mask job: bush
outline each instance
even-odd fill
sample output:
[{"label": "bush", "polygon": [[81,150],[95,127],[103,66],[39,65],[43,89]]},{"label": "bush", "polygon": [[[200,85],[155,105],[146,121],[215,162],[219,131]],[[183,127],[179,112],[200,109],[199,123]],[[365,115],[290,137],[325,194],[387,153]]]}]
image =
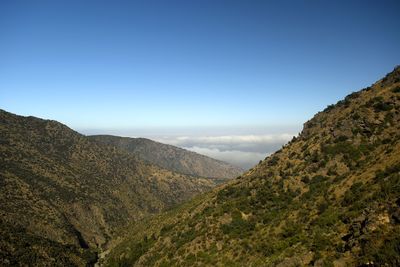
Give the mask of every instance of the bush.
[{"label": "bush", "polygon": [[357,147],[353,145],[346,141],[341,141],[343,142],[338,142],[334,144],[330,145],[325,145],[321,148],[322,152],[329,156],[335,156],[339,154],[343,155],[345,159],[350,160],[357,160],[363,155],[362,150],[360,150],[360,147]]},{"label": "bush", "polygon": [[317,175],[313,177],[311,181],[311,184],[319,184],[324,182],[328,180],[328,178],[324,176],[320,175]]},{"label": "bush", "polygon": [[302,177],[301,180],[303,183],[307,184],[311,181],[310,180],[309,176],[305,175],[307,176]]},{"label": "bush", "polygon": [[135,244],[134,247],[128,255],[124,258],[123,259],[122,265],[125,266],[132,266],[142,255],[146,253],[151,246],[152,246],[155,241],[153,239],[149,238],[148,239],[147,236],[143,238],[143,240],[138,243]]},{"label": "bush", "polygon": [[256,250],[264,256],[267,257],[269,257],[275,253],[275,249],[271,241],[269,240],[263,242],[256,247]]},{"label": "bush", "polygon": [[221,229],[223,233],[228,235],[233,238],[242,237],[243,237],[249,234],[249,232],[253,231],[255,227],[255,223],[243,219],[241,214],[240,211],[236,210],[232,213],[232,219],[231,223],[221,225]]},{"label": "bush", "polygon": [[160,231],[160,235],[163,235],[171,230],[174,226],[173,224],[167,224],[163,226]]},{"label": "bush", "polygon": [[319,252],[324,250],[329,247],[332,247],[332,243],[330,238],[328,236],[324,235],[322,231],[319,230],[314,234],[313,239],[312,250],[315,252]]},{"label": "bush", "polygon": [[336,143],[339,142],[343,142],[347,140],[349,138],[347,136],[341,135],[343,136],[339,136],[335,141]]},{"label": "bush", "polygon": [[360,201],[366,191],[367,191],[363,183],[361,182],[356,182],[346,191],[342,202],[342,206],[348,206],[357,202]]},{"label": "bush", "polygon": [[394,88],[391,90],[393,93],[400,93],[400,86],[398,86]]},{"label": "bush", "polygon": [[233,186],[220,190],[217,194],[217,201],[219,202],[223,202],[226,200],[238,198],[242,197],[246,197],[250,195],[250,190],[246,187],[240,188],[232,187]]},{"label": "bush", "polygon": [[398,192],[400,192],[400,164],[398,164],[387,168],[383,171],[377,173],[375,180],[379,182],[381,189],[381,190],[375,193],[374,197],[377,199],[387,199],[391,197],[398,197]]},{"label": "bush", "polygon": [[392,109],[393,107],[391,104],[384,101],[383,97],[379,96],[380,97],[375,97],[368,101],[366,105],[368,106],[372,106],[376,112],[384,111],[388,111]]},{"label": "bush", "polygon": [[361,118],[360,114],[359,113],[354,113],[351,117],[353,120],[357,120]]},{"label": "bush", "polygon": [[400,235],[399,231],[395,231],[395,232],[389,235],[381,242],[375,242],[383,237],[381,232],[377,233],[373,236],[364,242],[362,248],[362,252],[363,256],[361,258],[362,262],[373,261],[376,266],[400,266]]},{"label": "bush", "polygon": [[328,208],[312,223],[322,228],[328,227],[330,228],[336,224],[339,220],[338,214],[337,211],[332,208]]},{"label": "bush", "polygon": [[269,165],[267,166],[273,166],[277,165],[278,161],[279,163],[279,158],[275,156],[272,156],[269,160],[267,164]]},{"label": "bush", "polygon": [[323,202],[319,204],[317,208],[318,210],[318,214],[320,214],[324,213],[329,206],[329,204],[325,201],[323,201]]},{"label": "bush", "polygon": [[390,176],[390,175],[395,174],[400,172],[400,164],[395,164],[397,165],[390,166],[386,168],[384,169],[386,170],[380,170],[376,172],[375,179],[376,180],[378,181]]},{"label": "bush", "polygon": [[328,112],[334,109],[335,107],[335,105],[331,104],[327,106],[323,111],[324,112]]},{"label": "bush", "polygon": [[302,199],[309,199],[321,193],[325,193],[327,190],[329,186],[327,182],[329,179],[326,177],[321,175],[317,175],[313,177],[309,183],[309,191],[302,195]]},{"label": "bush", "polygon": [[394,108],[393,107],[390,103],[383,102],[379,102],[374,105],[373,106],[376,112],[383,111],[388,111]]},{"label": "bush", "polygon": [[196,233],[194,229],[192,228],[187,231],[182,233],[178,233],[178,236],[174,238],[172,240],[176,247],[179,248],[183,246],[185,244],[190,242],[194,239],[196,238]]},{"label": "bush", "polygon": [[285,225],[282,230],[281,236],[284,238],[289,238],[294,236],[300,233],[301,231],[301,226],[293,222],[288,221]]}]

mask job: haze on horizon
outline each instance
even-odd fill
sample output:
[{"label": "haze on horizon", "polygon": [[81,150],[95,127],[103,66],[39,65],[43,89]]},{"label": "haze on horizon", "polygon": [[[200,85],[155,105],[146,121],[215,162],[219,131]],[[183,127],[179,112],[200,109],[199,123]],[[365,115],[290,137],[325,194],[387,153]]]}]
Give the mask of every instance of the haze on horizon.
[{"label": "haze on horizon", "polygon": [[16,1],[6,0],[0,2],[0,108],[22,115],[28,115],[57,120],[85,134],[109,134],[146,137],[186,148],[248,168],[278,148],[301,130],[301,125],[314,114],[353,91],[368,86],[400,63],[400,19],[398,15],[399,1],[138,1]]}]

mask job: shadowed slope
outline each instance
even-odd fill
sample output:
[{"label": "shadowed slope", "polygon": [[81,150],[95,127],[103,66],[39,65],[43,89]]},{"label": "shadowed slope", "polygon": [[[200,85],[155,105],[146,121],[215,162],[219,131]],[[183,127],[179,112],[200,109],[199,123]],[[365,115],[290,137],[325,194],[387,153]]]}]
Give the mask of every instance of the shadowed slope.
[{"label": "shadowed slope", "polygon": [[0,110],[0,211],[1,215],[0,228],[0,264],[83,265],[96,260],[95,248],[104,244],[114,235],[116,230],[128,223],[142,218],[146,215],[164,210],[214,186],[214,181],[172,172],[144,162],[130,154],[113,147],[97,143],[57,122],[30,117],[19,116]]}]

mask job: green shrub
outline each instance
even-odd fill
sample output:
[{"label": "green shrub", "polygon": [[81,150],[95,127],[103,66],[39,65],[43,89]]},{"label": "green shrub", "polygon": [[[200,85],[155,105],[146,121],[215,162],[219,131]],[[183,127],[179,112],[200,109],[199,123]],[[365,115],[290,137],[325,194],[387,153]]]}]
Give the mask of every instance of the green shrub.
[{"label": "green shrub", "polygon": [[366,103],[367,106],[372,106],[376,112],[384,111],[388,111],[392,109],[393,107],[391,104],[384,101],[383,97],[379,96],[373,98]]},{"label": "green shrub", "polygon": [[[302,230],[300,225],[292,221],[288,221],[282,229],[281,236],[282,238],[287,239],[293,239],[293,237],[294,237],[301,234]],[[296,238],[296,242],[300,240]],[[293,243],[295,242],[291,242],[289,243]]]},{"label": "green shrub", "polygon": [[335,156],[341,154],[342,154],[345,160],[349,160],[354,161],[358,160],[363,154],[363,149],[360,149],[360,146],[355,146],[350,143],[346,141],[341,141],[331,145],[325,145],[321,147],[322,152],[326,154],[328,156]]},{"label": "green shrub", "polygon": [[400,172],[400,164],[396,164],[388,167],[384,169],[386,170],[380,170],[376,172],[375,179],[376,180],[378,181],[390,176],[390,175],[395,174]]},{"label": "green shrub", "polygon": [[364,263],[368,261],[373,261],[376,266],[400,266],[400,233],[398,230],[393,232],[385,238],[382,242],[376,242],[376,240],[382,238],[382,232],[375,233],[375,237],[368,239],[363,242],[362,251],[361,263]]},{"label": "green shrub", "polygon": [[335,142],[337,143],[338,142],[343,142],[347,140],[349,138],[347,136],[341,135],[343,136],[338,136],[340,137],[336,138]]},{"label": "green shrub", "polygon": [[317,230],[314,235],[313,237],[312,250],[315,252],[319,252],[325,250],[330,247],[332,247],[332,242],[329,236],[325,235],[321,230]]},{"label": "green shrub", "polygon": [[236,198],[246,197],[250,195],[250,191],[249,188],[245,187],[240,188],[234,187],[227,187],[227,188],[220,190],[217,194],[217,201],[219,202],[223,202],[227,200],[232,200]]},{"label": "green shrub", "polygon": [[323,202],[319,204],[317,208],[318,210],[318,214],[320,214],[324,213],[329,206],[329,204],[325,201],[323,201]]},{"label": "green shrub", "polygon": [[325,195],[329,187],[329,183],[326,182],[330,179],[329,178],[321,175],[315,175],[310,181],[308,185],[309,185],[309,191],[303,194],[301,197],[302,200],[308,200],[320,194]]},{"label": "green shrub", "polygon": [[331,229],[332,226],[336,224],[339,220],[337,211],[335,209],[331,208],[328,208],[324,210],[321,215],[318,216],[317,219],[313,221],[313,223],[321,228],[327,227]]},{"label": "green shrub", "polygon": [[394,108],[393,107],[390,103],[382,102],[380,102],[373,105],[373,106],[375,110],[375,111],[379,112],[380,111],[388,111]]},{"label": "green shrub", "polygon": [[180,233],[178,233],[178,235],[172,239],[172,241],[176,247],[176,248],[180,248],[181,247],[185,244],[190,242],[195,239],[197,235],[196,234],[195,230],[192,228],[191,227],[188,231]]},{"label": "green shrub", "polygon": [[255,227],[255,223],[243,219],[241,213],[237,210],[236,210],[231,214],[232,218],[232,221],[228,224],[223,224],[221,225],[221,229],[223,233],[228,235],[231,237],[235,238],[239,237],[243,237],[249,234],[249,232],[253,231]]},{"label": "green shrub", "polygon": [[263,243],[258,243],[258,245],[256,247],[256,251],[266,257],[268,257],[274,254],[275,253],[275,249],[272,241],[270,240],[266,241],[261,242]]},{"label": "green shrub", "polygon": [[379,184],[380,188],[380,190],[376,192],[373,196],[373,199],[378,200],[386,200],[392,197],[398,197],[398,192],[400,192],[400,164],[396,164],[386,168],[383,170],[376,172],[376,177],[375,175],[374,181]]},{"label": "green shrub", "polygon": [[171,230],[174,226],[173,224],[167,224],[163,226],[160,231],[160,235],[163,235]]},{"label": "green shrub", "polygon": [[272,156],[269,160],[267,164],[269,165],[267,166],[273,166],[277,165],[278,161],[279,163],[279,158],[275,156]]},{"label": "green shrub", "polygon": [[136,243],[130,253],[126,255],[126,257],[122,259],[121,265],[124,266],[132,266],[141,256],[147,252],[149,248],[153,245],[155,241],[153,239],[149,238],[148,239],[147,236],[143,238],[143,240],[138,243]]},{"label": "green shrub", "polygon": [[345,99],[345,100],[349,100],[357,98],[361,93],[362,92],[352,92],[352,93],[346,96]]},{"label": "green shrub", "polygon": [[391,90],[393,93],[400,93],[400,86],[398,86],[394,88]]},{"label": "green shrub", "polygon": [[302,177],[301,180],[303,183],[307,184],[311,181],[310,180],[309,176],[306,175]]},{"label": "green shrub", "polygon": [[360,119],[361,115],[360,117],[360,114],[356,112],[357,113],[352,114],[351,117],[353,120],[357,120]]},{"label": "green shrub", "polygon": [[336,168],[332,168],[332,167],[328,169],[327,174],[329,176],[337,176],[338,175],[336,170],[337,166]]},{"label": "green shrub", "polygon": [[324,112],[328,112],[334,109],[335,107],[335,105],[331,104],[327,106],[323,111]]},{"label": "green shrub", "polygon": [[367,191],[366,188],[362,182],[355,182],[345,193],[342,203],[342,206],[348,206],[353,204],[361,200],[365,192]]},{"label": "green shrub", "polygon": [[328,180],[328,178],[324,176],[320,175],[317,175],[313,177],[311,181],[311,184],[319,184],[324,182]]}]

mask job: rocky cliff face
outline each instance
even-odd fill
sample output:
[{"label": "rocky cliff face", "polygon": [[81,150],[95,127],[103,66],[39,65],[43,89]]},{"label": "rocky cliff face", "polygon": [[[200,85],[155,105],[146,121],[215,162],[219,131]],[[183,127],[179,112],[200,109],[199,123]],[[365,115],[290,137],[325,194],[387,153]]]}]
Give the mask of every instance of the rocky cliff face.
[{"label": "rocky cliff face", "polygon": [[77,265],[81,266],[96,260],[96,250],[113,237],[116,231],[131,221],[138,220],[149,214],[160,212],[211,188],[215,185],[214,181],[173,172],[141,161],[133,155],[113,147],[98,143],[80,134],[57,122],[30,117],[19,116],[0,110],[0,232],[0,265]]},{"label": "rocky cliff face", "polygon": [[278,151],[237,179],[168,213],[162,214],[145,222],[146,229],[140,223],[132,225],[119,245],[114,248],[105,263],[109,265],[124,264],[139,266],[363,266],[398,266],[400,262],[400,226],[399,221],[400,205],[400,67],[370,87],[349,95],[345,99],[317,114],[305,124],[302,133]]}]

